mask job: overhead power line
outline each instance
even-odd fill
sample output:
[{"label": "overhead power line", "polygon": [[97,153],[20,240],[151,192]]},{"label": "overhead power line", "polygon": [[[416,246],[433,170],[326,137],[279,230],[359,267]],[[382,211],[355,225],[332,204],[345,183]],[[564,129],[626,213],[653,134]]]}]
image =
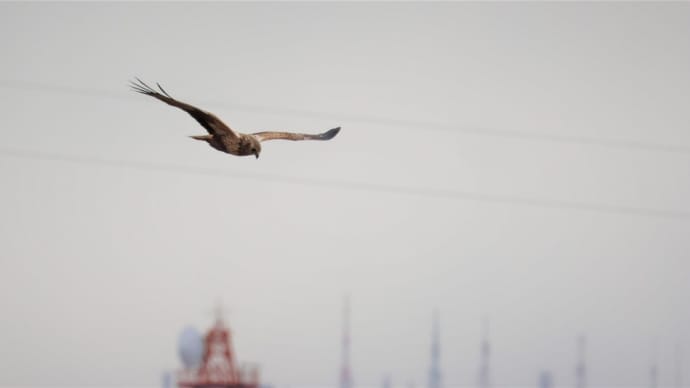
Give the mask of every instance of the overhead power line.
[{"label": "overhead power line", "polygon": [[[630,140],[611,139],[573,135],[551,134],[530,131],[482,128],[470,128],[457,125],[419,120],[386,118],[366,115],[312,111],[308,110],[270,107],[255,105],[232,103],[216,103],[207,101],[195,102],[196,106],[202,104],[217,106],[242,111],[276,115],[282,115],[323,119],[359,122],[391,127],[419,130],[428,130],[452,133],[459,133],[480,136],[568,144],[572,144],[647,151],[651,152],[672,153],[690,155],[690,146],[652,143]],[[36,91],[43,92],[130,100],[125,91],[117,92],[108,90],[9,80],[0,80],[0,88]]]},{"label": "overhead power line", "polygon": [[103,166],[148,171],[155,171],[251,180],[341,190],[363,191],[433,198],[441,198],[522,206],[583,211],[598,213],[662,218],[686,221],[690,220],[690,212],[574,201],[545,199],[470,192],[458,190],[396,185],[377,183],[333,180],[286,176],[274,174],[240,172],[214,168],[199,167],[157,162],[110,159],[91,156],[59,154],[33,150],[0,147],[0,155],[17,158],[46,161],[54,161],[85,165]]}]

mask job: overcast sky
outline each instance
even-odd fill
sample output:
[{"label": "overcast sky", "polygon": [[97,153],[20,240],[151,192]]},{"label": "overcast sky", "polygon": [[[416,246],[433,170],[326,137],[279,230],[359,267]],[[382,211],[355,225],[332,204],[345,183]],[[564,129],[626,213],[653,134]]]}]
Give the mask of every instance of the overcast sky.
[{"label": "overcast sky", "polygon": [[[482,315],[491,318],[492,379],[496,386],[535,386],[540,370],[552,370],[557,387],[573,385],[576,335],[587,334],[589,382],[592,386],[647,386],[650,362],[658,359],[660,384],[675,384],[675,347],[682,344],[685,382],[690,383],[690,3],[665,3],[252,4],[95,4],[0,4],[0,374],[0,385],[61,386],[158,386],[162,371],[178,368],[177,337],[186,324],[207,330],[217,300],[227,307],[239,360],[260,363],[263,381],[281,387],[334,386],[338,379],[342,297],[349,293],[352,305],[352,368],[356,386],[377,386],[389,372],[395,385],[426,387],[433,308],[440,310],[444,383],[448,386],[476,384]],[[127,89],[133,76],[162,84],[173,96],[212,111],[240,132],[278,129],[316,132],[342,125],[342,132],[330,142],[265,142],[261,159],[233,157],[185,137],[205,132],[185,113]]]}]

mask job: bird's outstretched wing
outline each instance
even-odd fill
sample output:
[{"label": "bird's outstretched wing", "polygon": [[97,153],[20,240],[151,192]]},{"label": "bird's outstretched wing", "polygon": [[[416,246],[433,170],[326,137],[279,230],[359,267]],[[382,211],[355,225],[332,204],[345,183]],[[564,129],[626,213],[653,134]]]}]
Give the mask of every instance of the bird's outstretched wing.
[{"label": "bird's outstretched wing", "polygon": [[329,140],[336,136],[340,130],[340,127],[337,127],[323,133],[319,134],[305,134],[301,133],[281,132],[268,131],[266,132],[260,132],[251,134],[260,141],[263,141],[279,139],[296,141],[303,140]]},{"label": "bird's outstretched wing", "polygon": [[194,106],[184,103],[173,98],[157,83],[157,85],[160,91],[156,91],[138,78],[136,78],[136,82],[130,82],[130,87],[135,91],[155,98],[185,111],[189,114],[212,135],[228,135],[238,137],[238,134],[229,127],[214,115],[208,112],[202,110]]}]

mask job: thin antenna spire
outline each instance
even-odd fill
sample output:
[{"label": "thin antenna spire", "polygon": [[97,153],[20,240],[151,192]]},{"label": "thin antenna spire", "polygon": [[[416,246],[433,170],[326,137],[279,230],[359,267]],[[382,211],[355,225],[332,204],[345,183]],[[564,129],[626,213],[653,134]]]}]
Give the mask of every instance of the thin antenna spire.
[{"label": "thin antenna spire", "polygon": [[553,386],[553,378],[551,372],[547,370],[543,370],[545,371],[542,371],[539,377],[539,388],[552,388]]},{"label": "thin antenna spire", "polygon": [[576,388],[586,388],[586,359],[585,361],[586,353],[586,338],[584,335],[580,335],[577,340],[577,353],[576,376]]},{"label": "thin antenna spire", "polygon": [[650,388],[657,388],[658,386],[658,368],[655,362],[650,367],[649,375],[650,379]]},{"label": "thin antenna spire", "polygon": [[349,295],[346,295],[344,300],[343,313],[343,322],[342,345],[342,362],[339,388],[352,388],[352,380],[350,364],[350,326],[350,304]]},{"label": "thin antenna spire", "polygon": [[382,384],[382,388],[392,388],[392,383],[390,374],[386,374],[383,379]]},{"label": "thin antenna spire", "polygon": [[681,344],[677,342],[675,350],[675,384],[677,388],[683,388],[683,357]]},{"label": "thin antenna spire", "polygon": [[431,352],[431,362],[429,372],[429,388],[441,388],[442,373],[440,367],[440,333],[439,314],[436,308],[433,313]]},{"label": "thin antenna spire", "polygon": [[490,354],[489,331],[489,321],[487,317],[482,318],[482,338],[480,344],[480,363],[478,380],[478,384],[479,388],[490,388]]},{"label": "thin antenna spire", "polygon": [[654,340],[652,347],[652,355],[649,372],[649,388],[658,388],[658,377],[657,354],[657,344]]}]

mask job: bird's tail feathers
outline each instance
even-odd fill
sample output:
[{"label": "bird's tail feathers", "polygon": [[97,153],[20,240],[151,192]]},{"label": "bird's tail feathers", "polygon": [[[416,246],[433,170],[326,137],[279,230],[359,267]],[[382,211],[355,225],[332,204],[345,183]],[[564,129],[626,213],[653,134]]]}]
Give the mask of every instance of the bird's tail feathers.
[{"label": "bird's tail feathers", "polygon": [[188,137],[202,141],[209,141],[211,140],[213,136],[211,135],[193,135]]}]

